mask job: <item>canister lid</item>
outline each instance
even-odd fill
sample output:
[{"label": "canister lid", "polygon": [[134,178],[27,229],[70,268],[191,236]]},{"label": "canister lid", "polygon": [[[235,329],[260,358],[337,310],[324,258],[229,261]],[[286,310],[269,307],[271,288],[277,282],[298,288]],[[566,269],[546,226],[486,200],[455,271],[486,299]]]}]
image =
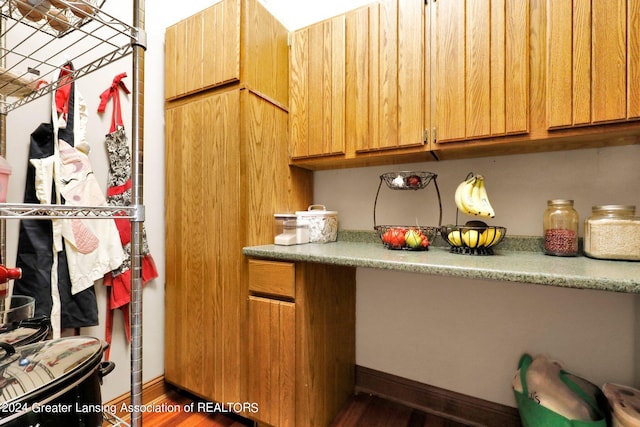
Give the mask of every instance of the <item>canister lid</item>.
[{"label": "canister lid", "polygon": [[30,393],[34,393],[52,383],[74,374],[72,373],[88,365],[98,357],[98,362],[102,355],[103,345],[99,339],[91,337],[68,337],[17,347],[13,347],[5,343],[1,343],[0,356],[0,371],[2,375],[0,383],[0,403],[12,401],[19,399]]},{"label": "canister lid", "polygon": [[310,205],[307,211],[296,211],[296,216],[306,217],[331,216],[335,216],[339,213],[336,211],[328,211],[324,205]]},{"label": "canister lid", "polygon": [[625,215],[629,215],[634,216],[636,209],[636,205],[616,205],[612,204],[610,205],[598,205],[592,207],[592,213],[597,214],[604,214]]},{"label": "canister lid", "polygon": [[296,219],[296,214],[290,213],[276,213],[275,212],[274,217],[276,220],[285,220]]},{"label": "canister lid", "polygon": [[572,205],[574,204],[574,200],[570,199],[551,199],[553,200],[548,200],[547,203],[549,206],[554,205]]}]

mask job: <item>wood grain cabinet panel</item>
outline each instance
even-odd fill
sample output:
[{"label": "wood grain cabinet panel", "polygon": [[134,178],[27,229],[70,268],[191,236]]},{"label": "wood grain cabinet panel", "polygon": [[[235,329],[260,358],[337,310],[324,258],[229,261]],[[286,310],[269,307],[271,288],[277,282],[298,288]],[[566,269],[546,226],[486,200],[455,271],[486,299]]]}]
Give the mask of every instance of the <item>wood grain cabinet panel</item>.
[{"label": "wood grain cabinet panel", "polygon": [[240,80],[240,0],[224,0],[167,28],[165,35],[165,99],[172,99],[210,87]]},{"label": "wood grain cabinet panel", "polygon": [[366,150],[389,149],[420,146],[424,144],[425,115],[424,90],[424,76],[425,60],[424,55],[425,27],[424,2],[419,0],[381,0],[379,4],[378,20],[371,20],[371,64],[374,78],[369,81],[373,92],[371,100],[376,106],[372,115],[372,121],[377,128],[373,133],[376,137],[370,139]]},{"label": "wood grain cabinet panel", "polygon": [[447,0],[433,3],[432,8],[433,29],[431,35],[434,65],[430,71],[435,74],[435,114],[433,126],[436,130],[437,143],[528,133],[529,127],[529,3],[518,0]]},{"label": "wood grain cabinet panel", "polygon": [[[286,141],[288,133],[288,114],[284,106],[288,92],[286,74],[287,31],[254,0],[224,0],[212,7],[167,30],[167,41],[191,27],[209,31],[208,25],[198,26],[197,22],[223,20],[222,40],[229,40],[237,51],[235,23],[243,23],[242,52],[255,52],[252,67],[268,66],[263,75],[244,69],[237,83],[216,85],[167,100],[165,105],[166,231],[166,279],[165,377],[166,381],[208,400],[218,402],[242,402],[247,372],[247,362],[253,356],[247,352],[248,316],[248,267],[242,253],[242,247],[273,242],[273,213],[305,209],[312,201],[312,174],[308,171],[289,167]],[[224,70],[228,46],[218,38],[208,36],[200,40],[215,41],[214,59],[199,54],[200,63],[211,62],[205,68]],[[174,69],[177,82],[197,81],[197,73],[187,72],[186,66]],[[236,6],[240,6],[238,19],[225,16]],[[283,51],[285,72],[272,70],[282,66]],[[175,49],[176,43],[168,41],[167,50]],[[196,39],[192,54],[199,50]],[[199,85],[209,84],[201,79]],[[285,99],[281,105],[277,98]]]},{"label": "wood grain cabinet panel", "polygon": [[[223,0],[167,28],[165,35],[165,99],[174,100],[184,96],[222,86],[241,82],[279,105],[286,107],[288,100],[288,31],[260,4],[254,0]],[[259,31],[248,31],[243,29],[259,29]]]},{"label": "wood grain cabinet panel", "polygon": [[640,88],[637,83],[640,77],[640,2],[633,0],[604,0],[593,2],[574,0],[555,1],[547,0],[547,35],[548,39],[547,62],[547,123],[549,128],[557,128],[625,121],[640,118]]},{"label": "wood grain cabinet panel", "polygon": [[[279,107],[248,90],[236,88],[231,90],[215,91],[195,96],[184,102],[169,104],[166,110],[166,213],[167,281],[165,286],[167,315],[165,361],[165,380],[207,399],[220,402],[239,401],[245,372],[245,359],[250,357],[243,344],[246,331],[247,268],[241,252],[244,246],[266,244],[273,241],[273,213],[299,210],[308,205],[311,199],[311,174],[307,171],[291,172],[287,164],[288,152],[282,141],[286,136],[287,113]],[[289,292],[292,286],[293,273],[289,272]],[[246,179],[252,179],[253,185],[246,186]]]},{"label": "wood grain cabinet panel", "polygon": [[341,16],[304,28],[293,33],[291,45],[290,112],[291,154],[292,158],[340,154],[345,153],[345,17]]},{"label": "wood grain cabinet panel", "polygon": [[[235,401],[240,398],[240,368],[241,346],[237,337],[241,334],[241,311],[237,308],[243,305],[245,294],[239,286],[241,270],[241,264],[232,260],[218,262],[220,254],[241,253],[243,242],[220,233],[220,224],[224,224],[234,230],[243,228],[238,213],[242,204],[240,183],[227,180],[228,170],[237,170],[241,167],[239,145],[234,143],[240,137],[240,92],[234,91],[213,95],[167,110],[166,179],[166,245],[167,249],[166,278],[166,320],[165,379],[195,393],[219,401]],[[219,375],[222,369],[228,374]],[[223,166],[219,159],[225,159]]]},{"label": "wood grain cabinet panel", "polygon": [[352,157],[357,153],[419,146],[423,146],[424,112],[423,50],[424,46],[424,3],[419,0],[385,0],[369,6],[363,7],[296,31],[292,35],[290,74],[290,114],[291,154],[292,159],[328,156]]},{"label": "wood grain cabinet panel", "polygon": [[292,263],[258,260],[249,260],[249,289],[280,288],[291,282],[290,272],[295,271],[295,299],[265,296],[258,291],[250,291],[248,303],[248,352],[252,355],[247,362],[247,387],[243,401],[259,403],[259,412],[244,414],[259,422],[274,426],[325,427],[331,423],[345,402],[354,393],[355,369],[355,268],[308,263]]},{"label": "wood grain cabinet panel", "polygon": [[249,259],[249,291],[258,294],[265,294],[288,298],[295,298],[295,267],[293,263],[266,261]]},{"label": "wood grain cabinet panel", "polygon": [[249,359],[247,368],[248,372],[247,392],[252,402],[258,404],[258,411],[253,415],[261,421],[269,425],[284,427],[295,427],[295,304],[261,297],[249,296],[249,329],[248,352],[254,356]]}]

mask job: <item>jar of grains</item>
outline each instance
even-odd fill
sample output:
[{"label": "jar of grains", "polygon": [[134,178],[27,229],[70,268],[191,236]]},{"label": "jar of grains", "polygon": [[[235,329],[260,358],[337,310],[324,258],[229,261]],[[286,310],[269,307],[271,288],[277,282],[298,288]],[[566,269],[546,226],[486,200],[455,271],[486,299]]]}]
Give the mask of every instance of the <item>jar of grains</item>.
[{"label": "jar of grains", "polygon": [[576,256],[578,252],[578,214],[573,205],[573,200],[559,199],[547,201],[547,208],[544,213],[544,250],[545,254],[559,256]]},{"label": "jar of grains", "polygon": [[635,216],[636,207],[632,205],[603,205],[592,207],[592,215],[585,220],[584,235],[584,251],[586,255],[594,258],[628,260],[640,260],[640,217]]}]

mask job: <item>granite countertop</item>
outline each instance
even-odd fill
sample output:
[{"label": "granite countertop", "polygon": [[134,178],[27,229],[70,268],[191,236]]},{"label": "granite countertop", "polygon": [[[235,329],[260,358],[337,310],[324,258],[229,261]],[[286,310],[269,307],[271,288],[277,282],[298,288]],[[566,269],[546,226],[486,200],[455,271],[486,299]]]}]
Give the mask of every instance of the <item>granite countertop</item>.
[{"label": "granite countertop", "polygon": [[640,293],[640,262],[603,260],[592,259],[584,256],[570,257],[558,257],[543,255],[539,238],[513,237],[499,244],[493,256],[476,256],[453,254],[442,243],[432,245],[428,251],[397,251],[385,249],[373,232],[341,232],[336,243],[316,243],[289,246],[267,245],[247,247],[243,248],[243,254],[251,257],[276,260],[312,262],[358,267],[375,268],[408,272],[479,279],[488,279],[555,286],[632,293]]}]

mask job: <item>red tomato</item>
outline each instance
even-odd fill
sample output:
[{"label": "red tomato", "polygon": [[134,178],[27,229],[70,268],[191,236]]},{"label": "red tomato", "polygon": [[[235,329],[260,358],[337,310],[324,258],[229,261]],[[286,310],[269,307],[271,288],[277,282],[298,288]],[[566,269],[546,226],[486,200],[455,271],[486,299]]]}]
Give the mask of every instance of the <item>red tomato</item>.
[{"label": "red tomato", "polygon": [[390,239],[390,244],[395,247],[401,247],[405,245],[405,230],[402,228],[393,228],[389,230],[391,232]]}]

